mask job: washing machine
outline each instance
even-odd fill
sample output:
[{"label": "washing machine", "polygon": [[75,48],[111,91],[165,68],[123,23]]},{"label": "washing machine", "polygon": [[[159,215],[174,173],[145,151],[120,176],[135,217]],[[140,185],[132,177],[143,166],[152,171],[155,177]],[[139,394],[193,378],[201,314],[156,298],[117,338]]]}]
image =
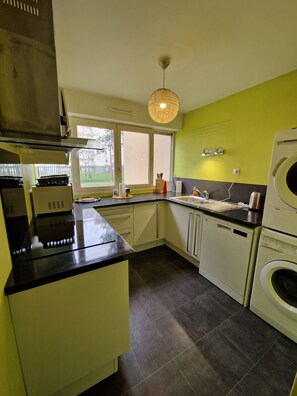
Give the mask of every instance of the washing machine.
[{"label": "washing machine", "polygon": [[289,131],[280,132],[275,135],[270,169],[262,225],[269,228],[297,236],[297,147],[297,128]]},{"label": "washing machine", "polygon": [[255,270],[250,306],[250,309],[256,314],[281,332],[297,343],[297,238],[268,229],[262,227]]}]

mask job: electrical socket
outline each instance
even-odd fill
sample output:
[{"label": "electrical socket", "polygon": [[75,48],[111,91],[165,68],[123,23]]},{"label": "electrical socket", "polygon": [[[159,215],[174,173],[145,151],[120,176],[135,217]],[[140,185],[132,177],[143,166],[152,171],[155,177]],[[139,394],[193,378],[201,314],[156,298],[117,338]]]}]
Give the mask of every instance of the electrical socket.
[{"label": "electrical socket", "polygon": [[240,173],[240,169],[238,168],[234,168],[233,171],[233,175],[239,175]]}]

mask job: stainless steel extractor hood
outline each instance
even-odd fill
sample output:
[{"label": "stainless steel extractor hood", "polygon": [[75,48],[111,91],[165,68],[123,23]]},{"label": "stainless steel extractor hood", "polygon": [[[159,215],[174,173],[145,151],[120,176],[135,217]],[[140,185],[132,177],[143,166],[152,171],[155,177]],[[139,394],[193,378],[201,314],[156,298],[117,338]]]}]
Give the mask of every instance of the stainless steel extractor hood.
[{"label": "stainless steel extractor hood", "polygon": [[26,145],[33,148],[61,150],[75,148],[98,148],[94,142],[88,145],[88,139],[70,138],[67,132],[67,126],[63,125],[65,118],[59,97],[54,39],[52,5],[52,0],[23,0],[19,1],[3,0],[0,3],[0,136],[0,142],[16,145]]}]

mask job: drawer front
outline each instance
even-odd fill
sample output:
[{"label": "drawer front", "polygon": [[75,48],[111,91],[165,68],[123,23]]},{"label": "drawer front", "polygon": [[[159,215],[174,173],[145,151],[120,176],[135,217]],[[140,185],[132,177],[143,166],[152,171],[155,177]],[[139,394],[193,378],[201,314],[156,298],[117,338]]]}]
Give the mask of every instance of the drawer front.
[{"label": "drawer front", "polygon": [[108,223],[116,230],[120,230],[133,227],[133,213],[122,213],[124,214],[119,214],[113,215],[103,216]]},{"label": "drawer front", "polygon": [[133,207],[127,206],[120,208],[115,208],[113,209],[109,208],[97,210],[100,215],[104,217],[105,220],[117,231],[129,228],[133,228]]}]

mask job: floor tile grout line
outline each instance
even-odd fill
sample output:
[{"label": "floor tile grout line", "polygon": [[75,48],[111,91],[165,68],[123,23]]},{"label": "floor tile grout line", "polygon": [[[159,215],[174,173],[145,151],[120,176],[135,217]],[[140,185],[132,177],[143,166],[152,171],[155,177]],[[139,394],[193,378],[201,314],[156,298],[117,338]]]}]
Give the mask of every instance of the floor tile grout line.
[{"label": "floor tile grout line", "polygon": [[[188,301],[175,307],[171,310],[167,310],[169,311],[165,313],[160,316],[155,317],[157,318],[152,319],[148,317],[149,318],[149,322],[147,323],[140,324],[134,327],[133,326],[133,330],[139,328],[137,327],[148,325],[148,324],[160,319],[167,315],[172,313],[177,310],[193,301],[196,298],[207,292],[207,290],[202,293],[198,295],[191,299],[190,297],[188,300]],[[143,310],[143,307],[141,303],[140,303],[141,306]],[[165,305],[164,307],[167,309],[167,308]],[[144,312],[146,313],[145,310]],[[146,315],[148,316],[147,313]]]},{"label": "floor tile grout line", "polygon": [[269,352],[271,351],[273,347],[276,343],[281,337],[281,335],[280,333],[278,337],[268,349],[268,350],[261,355],[255,362],[252,362],[253,364],[250,368],[234,386],[232,389],[233,389],[239,385],[244,379],[256,366],[268,353]]},{"label": "floor tile grout line", "polygon": [[[173,362],[174,362],[182,373],[183,374],[182,370],[180,368],[176,362],[174,360],[180,355],[194,345],[196,343],[194,343],[192,344],[184,350],[175,356],[173,357],[165,363],[152,372],[147,376],[143,378],[144,379],[134,385],[123,393],[120,395],[124,395],[123,396],[129,391],[138,386],[147,380],[148,380],[154,375],[164,368],[167,365]],[[137,363],[138,365],[137,357],[135,356]],[[195,394],[196,396],[196,392],[194,392]],[[184,378],[184,375],[183,376]],[[191,387],[192,389],[192,386]]]},{"label": "floor tile grout line", "polygon": [[133,350],[133,348],[131,348],[131,351],[136,361],[137,365],[139,369],[143,380],[145,379],[145,376],[143,372],[136,356]]},{"label": "floor tile grout line", "polygon": [[[134,386],[136,386],[148,379],[163,368],[165,366],[173,362],[178,366],[188,384],[188,382],[184,374],[178,365],[177,358],[202,340],[207,336],[218,330],[222,336],[228,340],[237,350],[251,362],[251,366],[244,374],[241,378],[226,394],[228,394],[238,386],[247,376],[262,359],[267,355],[280,339],[282,335],[280,333],[279,335],[272,344],[255,362],[240,349],[227,337],[221,332],[220,328],[225,322],[229,320],[236,315],[241,311],[248,308],[240,306],[238,310],[230,315],[217,326],[210,331],[204,334],[199,340],[195,341],[190,345],[177,354],[161,366],[151,373],[146,377],[138,384]],[[189,298],[189,301],[176,307],[163,315],[150,321],[149,323],[152,323],[160,319],[169,314],[173,314],[174,312],[190,302],[194,300]],[[220,306],[224,307],[217,299],[211,296],[213,300],[217,302]],[[291,360],[284,355],[283,355],[290,364],[293,364]],[[207,288],[204,292],[196,296],[195,298],[200,296],[208,290]],[[185,273],[181,277],[189,279]],[[174,282],[175,278],[165,283]],[[163,287],[161,285],[156,288],[157,289]],[[178,323],[187,331],[181,323]],[[195,394],[197,394],[192,387],[191,387]],[[192,335],[189,332],[189,334],[193,340]]]},{"label": "floor tile grout line", "polygon": [[[149,321],[150,322],[146,323],[140,324],[134,327],[133,326],[133,330],[138,328],[141,326],[143,326],[148,325],[148,324],[160,319],[167,315],[167,314],[172,313],[177,310],[188,304],[194,300],[195,299],[201,296],[205,293],[207,293],[208,289],[206,289],[206,290],[199,294],[193,298],[189,298],[188,301],[175,307],[167,312],[153,319],[152,319],[148,317]],[[234,313],[229,316],[226,320],[230,318],[244,308],[243,306],[240,306],[238,310]],[[223,307],[224,308],[214,297],[210,295],[209,297],[219,305]],[[144,311],[142,304],[140,301],[139,303]],[[188,298],[183,292],[181,292],[184,296]],[[152,289],[150,290],[154,293],[156,292]],[[164,304],[163,306],[167,309],[168,309]],[[146,313],[145,310],[144,313]],[[160,288],[162,287],[161,285]]]},{"label": "floor tile grout line", "polygon": [[[280,351],[280,352],[285,359],[291,364],[295,367],[295,369],[297,368],[293,361],[285,355]],[[274,347],[275,345],[283,336],[283,334],[279,334],[279,336],[272,345],[270,349],[272,349],[273,345]]]},{"label": "floor tile grout line", "polygon": [[[203,331],[204,335],[197,340],[192,342],[188,347],[184,349],[157,369],[153,373],[157,371],[176,358],[193,346],[202,340],[208,335],[211,334],[217,329],[225,322],[234,316],[240,311],[245,308],[242,305],[237,311],[233,313],[227,318],[217,326],[208,332]],[[153,323],[163,318],[167,315],[171,314],[178,309],[183,306],[189,303],[189,301],[193,301],[193,299],[188,301],[188,302],[177,307],[172,311],[166,313],[155,319],[151,320],[148,323],[140,325],[132,329],[134,330],[140,328],[141,326],[145,326]],[[189,331],[184,327],[182,323],[178,324],[187,332]],[[197,296],[198,297],[208,291],[206,289],[206,291]],[[144,379],[148,378],[152,375],[151,374],[147,377],[146,378],[143,374]],[[241,353],[243,353],[233,344],[232,344]],[[213,297],[209,296],[215,301],[217,300]],[[190,333],[191,338],[194,337]],[[245,354],[242,355],[246,356]]]},{"label": "floor tile grout line", "polygon": [[[217,326],[210,331],[204,334],[199,340],[195,341],[190,345],[177,354],[161,366],[159,367],[147,376],[144,376],[141,369],[140,371],[143,377],[143,380],[139,382],[129,389],[130,390],[134,388],[150,378],[159,371],[167,365],[173,362],[177,365],[188,384],[188,382],[183,372],[180,368],[176,361],[177,358],[191,348],[196,344],[203,340],[203,339],[217,330],[219,330],[219,328],[223,323],[227,321],[234,316],[246,307],[241,306],[239,310],[232,314]],[[243,352],[230,340],[226,337],[220,332],[236,349],[252,363],[252,365],[250,368],[241,378],[228,392],[229,393],[239,385],[249,373],[258,363],[273,347],[276,343],[281,337],[281,333],[279,336],[274,342],[268,350],[255,362],[254,362]],[[136,356],[134,355],[138,365],[139,367],[139,364]],[[161,318],[169,314],[167,313],[163,315],[162,314]],[[197,394],[189,383],[196,396]],[[123,395],[129,391],[127,390],[121,395]],[[180,325],[186,330],[182,324]]]},{"label": "floor tile grout line", "polygon": [[173,362],[178,369],[181,373],[181,374],[185,380],[186,382],[190,387],[195,395],[198,396],[197,392],[196,392],[191,384],[185,376],[183,371],[182,370],[179,366],[177,362],[173,359]]}]

